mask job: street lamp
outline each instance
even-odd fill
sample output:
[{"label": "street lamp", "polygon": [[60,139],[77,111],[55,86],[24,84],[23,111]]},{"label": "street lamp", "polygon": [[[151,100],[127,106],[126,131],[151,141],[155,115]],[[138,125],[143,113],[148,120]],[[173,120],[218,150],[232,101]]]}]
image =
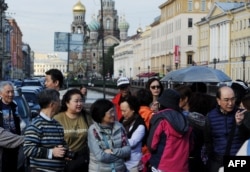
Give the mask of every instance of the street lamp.
[{"label": "street lamp", "polygon": [[241,57],[243,64],[243,81],[245,81],[245,65],[246,57],[244,53]]},{"label": "street lamp", "polygon": [[132,68],[130,68],[130,80],[131,78],[131,72]]},{"label": "street lamp", "polygon": [[219,57],[218,59],[215,58],[213,59],[214,69],[216,69],[216,63],[220,62],[219,61]]},{"label": "street lamp", "polygon": [[139,79],[140,82],[140,67],[138,67],[139,75],[138,73]]},{"label": "street lamp", "polygon": [[163,77],[165,75],[165,71],[164,70],[165,66],[166,65],[162,64],[163,73]]},{"label": "street lamp", "polygon": [[104,49],[104,34],[103,19],[103,2],[104,1],[100,0],[101,4],[101,21],[100,26],[101,34],[102,50],[102,63],[103,67],[102,65],[103,71],[103,97],[105,100],[106,95],[105,91],[106,87],[106,83],[105,70],[105,64]]},{"label": "street lamp", "polygon": [[148,68],[148,81],[149,79],[149,74],[150,66],[146,67]]}]

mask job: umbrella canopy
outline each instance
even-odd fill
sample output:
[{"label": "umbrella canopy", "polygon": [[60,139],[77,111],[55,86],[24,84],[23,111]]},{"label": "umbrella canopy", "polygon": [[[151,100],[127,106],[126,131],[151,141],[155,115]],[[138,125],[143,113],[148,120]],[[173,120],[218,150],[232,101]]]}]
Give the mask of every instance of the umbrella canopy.
[{"label": "umbrella canopy", "polygon": [[162,81],[181,82],[204,82],[211,83],[216,82],[214,83],[223,82],[227,82],[231,81],[231,78],[225,74],[225,73],[220,70],[211,68],[206,66],[193,66],[185,68],[170,72],[164,77],[160,80]]}]

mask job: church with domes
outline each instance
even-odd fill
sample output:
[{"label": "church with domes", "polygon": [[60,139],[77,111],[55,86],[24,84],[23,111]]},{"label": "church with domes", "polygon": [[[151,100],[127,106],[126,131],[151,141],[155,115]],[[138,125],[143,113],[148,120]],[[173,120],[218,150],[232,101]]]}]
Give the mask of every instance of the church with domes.
[{"label": "church with domes", "polygon": [[[97,15],[92,15],[91,21],[87,22],[85,19],[85,15],[87,11],[86,7],[79,0],[73,7],[73,20],[71,24],[71,33],[75,34],[79,33],[84,35],[84,43],[82,53],[70,52],[69,59],[69,74],[76,76],[81,76],[85,78],[102,77],[103,67],[102,47],[104,48],[104,54],[106,54],[109,48],[127,39],[129,25],[123,16],[120,19],[115,8],[115,0],[102,0],[103,14],[103,26],[102,23],[102,16],[101,9],[99,10]],[[103,38],[104,45],[102,46],[102,38]],[[110,75],[108,71],[105,75]],[[102,30],[102,25],[103,27],[103,33]]]}]

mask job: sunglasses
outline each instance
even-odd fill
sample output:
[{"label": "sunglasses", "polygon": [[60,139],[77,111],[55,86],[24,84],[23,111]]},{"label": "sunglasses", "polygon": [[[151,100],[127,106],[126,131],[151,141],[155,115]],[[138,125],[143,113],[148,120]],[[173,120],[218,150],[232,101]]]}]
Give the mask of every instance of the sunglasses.
[{"label": "sunglasses", "polygon": [[124,85],[117,87],[122,90],[129,88],[128,87],[128,85]]},{"label": "sunglasses", "polygon": [[149,88],[154,89],[158,89],[162,88],[158,85],[156,86],[152,86]]}]

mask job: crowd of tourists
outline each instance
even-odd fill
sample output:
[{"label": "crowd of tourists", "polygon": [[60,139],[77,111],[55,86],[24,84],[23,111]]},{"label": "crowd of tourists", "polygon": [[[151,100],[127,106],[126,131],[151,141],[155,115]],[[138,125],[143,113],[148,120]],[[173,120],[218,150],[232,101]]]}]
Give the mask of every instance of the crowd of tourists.
[{"label": "crowd of tourists", "polygon": [[179,85],[173,88],[165,89],[158,78],[150,78],[145,87],[135,92],[130,92],[130,79],[121,76],[116,83],[119,91],[112,100],[104,99],[98,99],[92,104],[89,112],[85,111],[84,104],[87,94],[86,87],[68,89],[61,99],[59,91],[63,84],[63,77],[60,71],[56,69],[52,69],[46,72],[45,83],[46,89],[39,94],[38,101],[41,108],[40,114],[32,120],[31,124],[26,128],[23,136],[20,131],[20,120],[17,113],[16,106],[13,100],[14,90],[12,83],[5,81],[0,82],[0,172],[21,171],[17,168],[19,147],[21,146],[26,159],[25,165],[29,172],[78,172],[82,171],[97,172],[199,172],[217,172],[223,170],[223,159],[225,155],[235,156],[240,155],[249,155],[250,121],[250,95],[248,86],[242,81],[236,81],[230,86],[219,87],[215,96],[208,95],[205,89],[186,85]]}]

